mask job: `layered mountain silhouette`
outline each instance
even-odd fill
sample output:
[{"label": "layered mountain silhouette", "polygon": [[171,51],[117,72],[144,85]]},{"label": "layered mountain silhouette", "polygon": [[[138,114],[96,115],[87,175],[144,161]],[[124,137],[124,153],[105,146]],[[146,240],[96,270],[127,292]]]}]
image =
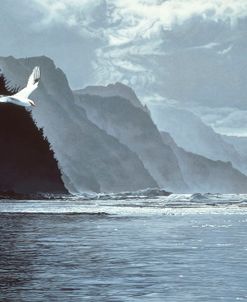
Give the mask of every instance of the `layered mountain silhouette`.
[{"label": "layered mountain silhouette", "polygon": [[[62,194],[68,192],[63,183],[58,165],[48,141],[43,135],[43,131],[37,127],[32,118],[31,113],[24,108],[13,104],[5,103],[0,103],[0,192],[19,193],[25,194],[46,193],[57,193]],[[12,89],[2,73],[0,76],[0,95],[11,95],[18,89]]]},{"label": "layered mountain silhouette", "polygon": [[[194,192],[247,193],[247,176],[239,171],[239,166],[235,156],[240,155],[232,144],[220,144],[221,140],[211,139],[214,135],[207,136],[207,131],[198,131],[198,136],[193,129],[193,120],[185,118],[181,115],[163,115],[164,122],[169,123],[170,130],[166,137],[160,132],[147,109],[139,101],[133,90],[126,86],[119,83],[106,86],[92,87],[73,93],[64,73],[48,57],[39,57],[24,59],[6,58],[0,57],[0,65],[8,78],[12,79],[11,85],[23,86],[34,66],[40,66],[42,70],[42,81],[32,97],[38,105],[31,113],[39,128],[43,128],[44,133],[56,155],[66,187],[72,192],[113,192],[134,191],[157,187],[177,193]],[[203,141],[207,154],[200,154],[199,138],[204,132]],[[187,141],[183,144],[178,140],[179,136]],[[174,131],[181,128],[181,136]],[[10,119],[5,120],[2,125],[6,128],[6,123]],[[195,145],[199,149],[189,150]],[[184,137],[188,132],[191,136]],[[186,131],[191,127],[191,131]]]},{"label": "layered mountain silhouette", "polygon": [[207,125],[195,114],[185,109],[179,109],[173,106],[165,105],[155,105],[150,107],[153,120],[159,125],[159,130],[169,133],[179,147],[181,147],[185,150],[202,156],[212,160],[220,160],[226,162],[231,162],[234,167],[243,173],[247,175],[247,160],[237,149],[233,141],[228,141],[221,135],[215,132],[212,127]]},{"label": "layered mountain silhouette", "polygon": [[77,104],[84,108],[86,110],[88,118],[94,123],[109,134],[117,138],[122,143],[126,145],[129,149],[138,154],[144,165],[161,188],[165,188],[171,191],[182,192],[186,191],[187,187],[184,181],[175,155],[170,147],[163,142],[160,133],[147,112],[146,112],[139,107],[135,106],[127,99],[117,96],[105,97],[84,95],[82,90],[81,94],[76,96],[78,97]]},{"label": "layered mountain silhouette", "polygon": [[231,192],[238,193],[246,193],[246,175],[245,175],[235,168],[233,167],[231,162],[226,162],[219,160],[212,160],[200,155],[189,152],[178,146],[170,135],[170,134],[165,132],[161,132],[164,143],[168,144],[174,152],[177,158],[184,178],[190,189],[190,193],[200,192],[204,193],[209,192],[214,192],[227,193]]},{"label": "layered mountain silhouette", "polygon": [[32,114],[39,127],[43,128],[45,136],[47,136],[61,168],[63,175],[63,179],[69,191],[73,193],[90,192],[111,192],[136,191],[141,189],[159,187],[145,167],[136,153],[132,152],[128,147],[121,143],[115,138],[102,130],[89,120],[84,109],[77,106],[65,75],[59,68],[57,68],[51,59],[42,56],[33,58],[23,59],[16,59],[12,57],[0,58],[0,64],[9,78],[13,79],[13,82],[20,86],[26,85],[24,80],[28,77],[34,66],[40,66],[42,73],[42,78],[38,89],[33,93],[32,97],[37,105]]},{"label": "layered mountain silhouette", "polygon": [[[221,160],[221,154],[227,150],[233,150],[231,158],[235,164],[238,155],[232,145],[222,144],[221,150],[217,140],[208,139],[201,133],[203,144],[209,149],[219,148],[213,153],[216,159],[218,155],[218,160],[213,160],[204,156],[191,152],[186,151],[186,145],[189,149],[189,143],[185,145],[184,149],[178,146],[169,133],[161,132],[158,130],[149,114],[141,110],[141,106],[136,107],[131,100],[127,99],[128,93],[123,99],[123,89],[120,95],[118,89],[110,90],[106,87],[104,87],[101,95],[101,85],[94,89],[92,87],[76,91],[75,94],[78,104],[85,109],[90,120],[110,134],[116,137],[130,148],[137,152],[146,167],[161,187],[165,187],[174,192],[188,192],[192,193],[197,192],[246,193],[247,178],[245,174],[236,169],[227,156]],[[196,144],[196,139],[198,136],[194,134],[195,130],[192,125],[190,132],[189,127],[192,119],[187,120],[178,114],[177,117],[169,112],[162,115],[164,123],[170,123],[171,132],[180,126],[180,136],[185,135],[184,140],[190,141],[191,145]],[[220,136],[211,131],[210,135],[217,138]],[[207,127],[201,122],[203,129]],[[112,90],[115,95],[112,95]]]}]

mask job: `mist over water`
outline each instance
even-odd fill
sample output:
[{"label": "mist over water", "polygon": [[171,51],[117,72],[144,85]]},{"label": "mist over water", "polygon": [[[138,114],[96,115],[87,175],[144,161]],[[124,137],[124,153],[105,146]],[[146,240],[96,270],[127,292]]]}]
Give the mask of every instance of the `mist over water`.
[{"label": "mist over water", "polygon": [[244,195],[196,195],[174,195],[152,199],[129,199],[83,200],[78,198],[73,201],[0,201],[0,300],[17,302],[56,301],[167,301],[171,302],[182,301],[247,301],[246,279],[247,275],[247,236],[247,214]]}]

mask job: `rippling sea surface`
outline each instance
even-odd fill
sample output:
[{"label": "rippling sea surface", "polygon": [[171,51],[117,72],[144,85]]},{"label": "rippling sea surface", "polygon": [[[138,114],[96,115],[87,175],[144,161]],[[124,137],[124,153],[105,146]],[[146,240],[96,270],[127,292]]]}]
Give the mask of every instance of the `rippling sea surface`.
[{"label": "rippling sea surface", "polygon": [[59,301],[98,301],[102,302],[119,301],[174,301],[247,301],[247,195],[228,195],[196,194],[194,195],[172,195],[167,197],[147,198],[108,198],[86,200],[85,198],[75,197],[68,200],[0,201],[0,301],[14,302]]}]

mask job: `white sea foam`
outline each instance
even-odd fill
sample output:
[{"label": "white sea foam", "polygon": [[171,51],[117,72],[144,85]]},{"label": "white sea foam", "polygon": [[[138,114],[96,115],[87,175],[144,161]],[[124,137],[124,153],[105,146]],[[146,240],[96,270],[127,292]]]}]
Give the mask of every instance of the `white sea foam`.
[{"label": "white sea foam", "polygon": [[24,201],[12,200],[4,201],[0,202],[0,213],[22,213],[77,214],[102,214],[128,216],[171,215],[215,214],[247,214],[247,195],[241,195],[229,194],[225,195],[215,194],[173,194],[169,196],[159,196],[151,198],[144,196],[130,196],[130,194],[124,193],[121,198],[115,194],[109,195],[94,196],[94,198],[87,196],[80,196],[72,197],[67,200],[28,200]]}]

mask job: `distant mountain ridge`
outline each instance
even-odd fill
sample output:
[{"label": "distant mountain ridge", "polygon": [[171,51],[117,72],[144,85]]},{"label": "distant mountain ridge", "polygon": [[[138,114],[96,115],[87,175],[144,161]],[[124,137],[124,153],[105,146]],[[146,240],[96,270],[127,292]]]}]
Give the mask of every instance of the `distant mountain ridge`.
[{"label": "distant mountain ridge", "polygon": [[159,129],[169,133],[175,141],[178,146],[181,147],[187,151],[197,154],[212,160],[220,160],[226,162],[231,162],[233,166],[245,174],[247,174],[247,162],[243,156],[238,152],[234,145],[230,141],[226,141],[223,136],[217,133],[209,126],[205,125],[201,119],[193,113],[184,109],[179,109],[172,106],[162,105],[157,105],[155,106],[150,106],[151,115],[155,123],[159,125]]},{"label": "distant mountain ridge", "polygon": [[165,143],[169,144],[176,155],[184,178],[190,189],[190,193],[194,193],[199,192],[203,193],[212,192],[228,193],[232,192],[237,193],[246,193],[246,185],[247,177],[242,173],[233,167],[230,162],[224,162],[219,160],[215,161],[194,153],[186,151],[182,148],[177,146],[175,142],[169,134],[165,132],[162,132],[162,136]]},{"label": "distant mountain ridge", "polygon": [[136,95],[135,91],[131,88],[130,87],[119,82],[114,83],[116,84],[109,84],[106,86],[87,86],[87,87],[83,89],[75,90],[74,93],[76,95],[83,95],[87,94],[92,96],[96,96],[97,95],[103,97],[111,97],[118,96],[128,100],[136,107],[143,109],[144,111],[148,111],[147,107],[143,105]]}]

